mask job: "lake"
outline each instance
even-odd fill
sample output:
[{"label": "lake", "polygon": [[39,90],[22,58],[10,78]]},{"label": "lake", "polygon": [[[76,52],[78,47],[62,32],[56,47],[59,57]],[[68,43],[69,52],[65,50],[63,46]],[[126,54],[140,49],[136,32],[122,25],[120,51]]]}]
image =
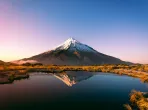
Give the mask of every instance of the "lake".
[{"label": "lake", "polygon": [[148,91],[148,84],[144,83],[142,83],[139,79],[126,76],[122,76],[114,74],[108,73],[104,73],[84,72],[83,71],[77,72],[69,72],[71,71],[64,73],[46,74],[48,73],[30,73],[30,77],[27,79],[19,80],[15,81],[11,84],[6,84],[0,85],[0,110],[41,110],[46,109],[44,110],[55,109],[94,109],[94,108],[99,110],[124,110],[123,104],[129,103],[129,95],[131,91],[133,89],[145,92]]}]

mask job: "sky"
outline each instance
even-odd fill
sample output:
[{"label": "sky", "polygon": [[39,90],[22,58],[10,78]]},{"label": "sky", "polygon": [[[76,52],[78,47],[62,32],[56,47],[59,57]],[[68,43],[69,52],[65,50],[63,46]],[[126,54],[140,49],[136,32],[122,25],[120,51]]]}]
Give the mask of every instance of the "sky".
[{"label": "sky", "polygon": [[11,61],[29,57],[52,49],[66,40],[71,37],[75,38],[82,43],[86,44],[92,47],[98,51],[102,53],[116,57],[122,60],[128,61],[136,63],[141,63],[148,64],[148,0],[0,0],[0,60],[7,61]]}]

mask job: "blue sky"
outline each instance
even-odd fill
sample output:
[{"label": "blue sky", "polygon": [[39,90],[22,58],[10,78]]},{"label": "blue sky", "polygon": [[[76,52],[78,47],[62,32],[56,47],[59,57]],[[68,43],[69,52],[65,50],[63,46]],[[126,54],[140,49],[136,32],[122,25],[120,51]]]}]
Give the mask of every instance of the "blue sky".
[{"label": "blue sky", "polygon": [[148,58],[147,60],[148,52],[148,42],[147,44],[148,38],[148,0],[0,0],[0,21],[2,25],[0,27],[0,42],[1,40],[0,48],[1,52],[0,59],[6,61],[17,60],[25,57],[29,57],[36,54],[49,50],[55,47],[70,37],[72,37],[83,43],[87,44],[100,52],[117,57],[123,60],[134,62],[143,63],[148,63]]}]

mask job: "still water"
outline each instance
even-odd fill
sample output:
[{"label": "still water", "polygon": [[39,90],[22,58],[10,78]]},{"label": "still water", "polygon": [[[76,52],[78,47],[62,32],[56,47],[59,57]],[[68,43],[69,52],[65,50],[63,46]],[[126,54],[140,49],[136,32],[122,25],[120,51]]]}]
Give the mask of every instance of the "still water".
[{"label": "still water", "polygon": [[142,83],[141,83],[139,79],[134,78],[126,76],[121,76],[113,74],[106,73],[102,73],[84,72],[80,71],[82,72],[71,72],[51,74],[41,73],[30,73],[30,78],[17,81],[16,82],[15,80],[13,84],[8,84],[0,85],[0,110],[49,110],[54,108],[55,109],[86,109],[105,110],[124,110],[123,104],[129,103],[129,94],[133,89],[138,90],[145,92],[148,91],[148,84]]}]

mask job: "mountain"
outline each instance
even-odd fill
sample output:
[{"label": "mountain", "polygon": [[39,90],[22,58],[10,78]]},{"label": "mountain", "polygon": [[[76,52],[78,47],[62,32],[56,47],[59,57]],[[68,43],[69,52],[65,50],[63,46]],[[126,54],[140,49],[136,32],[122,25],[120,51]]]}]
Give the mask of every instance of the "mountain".
[{"label": "mountain", "polygon": [[0,65],[4,64],[5,62],[1,60],[0,61]]},{"label": "mountain", "polygon": [[18,65],[15,63],[9,62],[5,62],[1,60],[0,61],[0,65],[8,65],[6,66],[11,65],[11,66],[14,65]]},{"label": "mountain", "polygon": [[80,73],[80,71],[76,72],[72,71],[68,71],[64,73],[58,73],[54,74],[54,76],[63,82],[68,86],[73,86],[75,84],[84,80],[86,80],[90,78],[94,75],[92,72],[85,72],[81,71]]},{"label": "mountain", "polygon": [[4,63],[1,59],[0,62],[0,63]]},{"label": "mountain", "polygon": [[65,42],[54,49],[29,58],[27,58],[13,62],[14,63],[21,63],[19,64],[26,63],[41,63],[47,65],[51,64],[58,65],[87,65],[104,64],[125,64],[128,62],[125,62],[117,58],[107,55],[104,54],[97,51],[89,46],[82,43],[78,41],[73,38],[69,38],[69,39],[65,41]]}]

